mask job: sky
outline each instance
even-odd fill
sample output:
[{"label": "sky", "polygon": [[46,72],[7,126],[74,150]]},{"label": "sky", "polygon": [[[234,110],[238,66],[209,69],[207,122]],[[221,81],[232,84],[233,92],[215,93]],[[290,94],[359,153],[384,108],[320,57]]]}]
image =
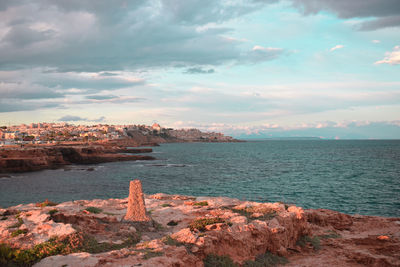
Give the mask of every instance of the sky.
[{"label": "sky", "polygon": [[208,131],[216,131],[242,138],[250,137],[257,138],[313,136],[324,138],[349,139],[400,139],[400,4],[399,0],[196,0],[95,0],[0,0],[0,125],[40,122],[65,122],[77,124],[151,124],[156,121],[163,126],[177,128],[197,128]]}]

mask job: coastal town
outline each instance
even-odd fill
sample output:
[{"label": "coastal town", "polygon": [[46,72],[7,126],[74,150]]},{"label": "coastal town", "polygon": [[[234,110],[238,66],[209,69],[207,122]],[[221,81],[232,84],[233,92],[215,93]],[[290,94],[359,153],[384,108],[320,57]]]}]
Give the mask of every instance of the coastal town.
[{"label": "coastal town", "polygon": [[33,123],[28,125],[24,124],[16,126],[0,126],[0,173],[28,172],[46,169],[53,169],[72,164],[94,164],[118,161],[155,160],[154,156],[142,155],[137,154],[153,152],[151,148],[136,148],[143,147],[156,146],[161,143],[211,142],[237,142],[239,141],[221,133],[209,132],[203,132],[197,129],[181,129],[177,130],[161,127],[157,122],[150,126],[142,125],[109,125],[101,124],[89,126],[85,125],[75,125],[64,123]]},{"label": "coastal town", "polygon": [[221,133],[209,132],[203,132],[197,129],[179,129],[165,128],[156,123],[150,126],[142,125],[110,125],[106,124],[88,125],[76,125],[65,123],[35,123],[10,126],[0,126],[0,146],[7,146],[31,144],[57,144],[69,142],[99,142],[103,141],[124,139],[138,135],[152,137],[150,136],[180,140],[187,142],[205,141],[228,142],[233,141],[234,139]]}]

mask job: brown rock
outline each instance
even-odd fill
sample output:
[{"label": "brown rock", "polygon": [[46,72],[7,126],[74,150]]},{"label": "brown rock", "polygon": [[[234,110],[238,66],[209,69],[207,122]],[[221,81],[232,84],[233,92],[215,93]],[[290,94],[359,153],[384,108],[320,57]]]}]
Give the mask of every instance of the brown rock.
[{"label": "brown rock", "polygon": [[353,224],[352,216],[335,211],[324,209],[317,209],[315,210],[307,210],[306,213],[307,219],[309,223],[315,224],[321,226],[331,226],[338,230],[348,230]]},{"label": "brown rock", "polygon": [[142,186],[140,180],[134,180],[130,182],[129,196],[128,199],[128,206],[126,215],[123,219],[130,221],[150,221],[151,219],[146,215],[146,211],[143,192],[142,191]]}]

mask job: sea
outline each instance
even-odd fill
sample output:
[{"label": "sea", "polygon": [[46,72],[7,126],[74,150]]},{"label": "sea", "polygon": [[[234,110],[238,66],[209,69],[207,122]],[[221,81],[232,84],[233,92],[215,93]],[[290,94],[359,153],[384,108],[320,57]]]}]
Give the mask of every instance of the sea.
[{"label": "sea", "polygon": [[144,192],[148,194],[161,193],[200,196],[223,196],[258,202],[282,202],[312,209],[322,208],[336,210],[344,213],[393,217],[400,217],[400,140],[259,140],[240,143],[183,143],[163,144],[154,148],[151,154],[157,160],[149,161],[135,161],[107,163],[96,165],[71,165],[60,169],[16,174],[6,177],[0,178],[0,206],[4,208],[24,203],[40,202],[46,199],[57,202],[85,199],[125,198],[128,194],[130,180],[138,179],[142,181]]}]

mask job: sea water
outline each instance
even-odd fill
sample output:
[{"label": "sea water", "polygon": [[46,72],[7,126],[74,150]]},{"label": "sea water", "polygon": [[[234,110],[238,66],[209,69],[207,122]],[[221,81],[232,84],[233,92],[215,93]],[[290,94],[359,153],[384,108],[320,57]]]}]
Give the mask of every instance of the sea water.
[{"label": "sea water", "polygon": [[280,201],[301,206],[305,208],[323,208],[335,210],[350,214],[358,214],[400,217],[400,140],[270,140],[239,143],[190,143],[164,144],[153,148],[151,155],[158,159],[153,161],[118,162],[95,165],[75,165],[56,170],[48,170],[19,174],[12,174],[12,178],[0,178],[0,207],[6,207],[23,203],[39,202],[47,198],[57,202],[81,199],[108,198],[122,198],[127,197],[130,179],[142,179],[144,192],[150,194],[161,192],[171,194],[180,194],[198,196],[224,196],[247,200],[266,202],[275,202]]}]

